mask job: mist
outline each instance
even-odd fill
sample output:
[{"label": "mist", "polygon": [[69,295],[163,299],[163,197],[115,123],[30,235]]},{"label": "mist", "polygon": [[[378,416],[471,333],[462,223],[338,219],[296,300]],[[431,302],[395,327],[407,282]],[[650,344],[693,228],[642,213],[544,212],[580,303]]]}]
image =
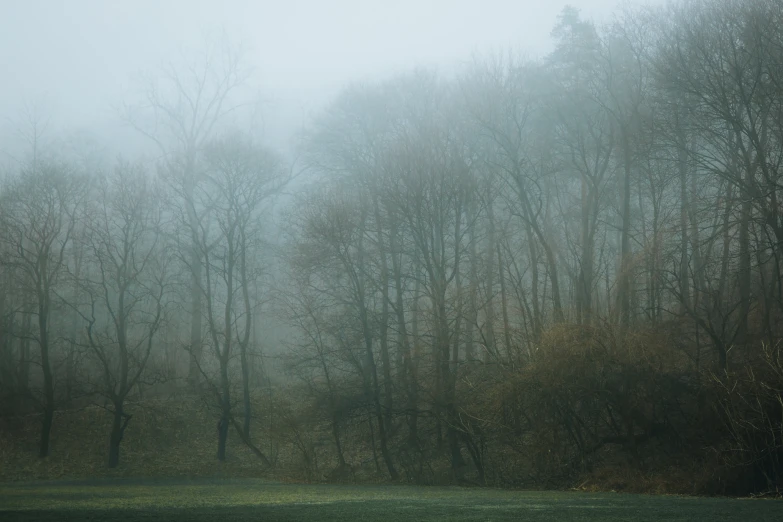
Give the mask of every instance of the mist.
[{"label": "mist", "polygon": [[[40,106],[52,123],[64,131],[88,133],[113,154],[123,152],[125,142],[138,136],[123,131],[115,107],[139,94],[141,77],[204,48],[205,41],[226,36],[242,47],[254,72],[252,87],[258,90],[264,103],[260,116],[266,140],[277,147],[289,147],[291,136],[344,87],[352,82],[380,79],[416,67],[435,67],[448,72],[470,60],[474,53],[498,52],[514,49],[537,57],[551,49],[550,31],[563,4],[526,1],[386,2],[339,1],[326,3],[309,1],[277,2],[232,1],[217,5],[211,1],[123,2],[81,1],[76,2],[35,0],[30,2],[8,2],[3,8],[0,57],[4,75],[0,105],[4,143],[12,142],[18,127],[7,120],[17,121],[23,104]],[[587,17],[600,22],[610,19],[616,1],[571,1]]]},{"label": "mist", "polygon": [[[47,2],[0,2],[0,427],[0,481],[136,479],[199,480],[194,498],[212,491],[213,480],[238,479],[237,506],[245,490],[271,481],[319,484],[301,495],[372,498],[368,484],[411,486],[396,492],[426,513],[442,504],[419,498],[422,486],[778,497],[783,486],[783,270],[783,169],[783,0],[581,1],[278,2],[232,1]],[[518,513],[512,492],[507,505],[470,490],[503,520]],[[367,507],[378,520],[388,498]],[[140,509],[159,509],[141,498],[129,493]],[[14,509],[31,509],[21,492]],[[62,508],[52,496],[47,517]],[[355,490],[316,489],[351,483]],[[705,503],[694,517],[712,517]]]}]

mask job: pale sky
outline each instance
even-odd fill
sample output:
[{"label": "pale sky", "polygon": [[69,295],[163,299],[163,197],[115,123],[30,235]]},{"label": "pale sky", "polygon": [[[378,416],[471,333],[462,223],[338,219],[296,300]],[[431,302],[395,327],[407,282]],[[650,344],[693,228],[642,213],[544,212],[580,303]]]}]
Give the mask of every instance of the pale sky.
[{"label": "pale sky", "polygon": [[271,142],[283,143],[304,113],[316,111],[343,86],[354,80],[374,79],[419,66],[452,67],[478,53],[512,49],[536,56],[550,50],[549,34],[561,9],[567,4],[580,8],[584,17],[600,21],[608,20],[618,0],[231,0],[0,0],[0,120],[17,117],[21,102],[42,102],[59,126],[66,129],[107,128],[115,124],[117,103],[132,100],[137,88],[132,80],[139,71],[155,71],[162,63],[176,60],[179,50],[198,48],[207,32],[226,32],[244,43],[258,72],[255,80],[270,101],[266,110]]}]

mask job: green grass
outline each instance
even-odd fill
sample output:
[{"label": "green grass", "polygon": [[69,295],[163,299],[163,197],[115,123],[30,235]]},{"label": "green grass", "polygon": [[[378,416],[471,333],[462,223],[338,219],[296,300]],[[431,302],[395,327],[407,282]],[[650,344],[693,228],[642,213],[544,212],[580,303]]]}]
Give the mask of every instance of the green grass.
[{"label": "green grass", "polygon": [[154,480],[111,480],[90,482],[12,483],[0,485],[0,519],[7,521],[127,520],[262,521],[406,521],[410,520],[433,521],[565,521],[569,520],[622,521],[776,521],[783,521],[783,501],[752,500],[564,492],[519,492],[482,489],[388,486],[290,485],[253,480],[194,481]]}]

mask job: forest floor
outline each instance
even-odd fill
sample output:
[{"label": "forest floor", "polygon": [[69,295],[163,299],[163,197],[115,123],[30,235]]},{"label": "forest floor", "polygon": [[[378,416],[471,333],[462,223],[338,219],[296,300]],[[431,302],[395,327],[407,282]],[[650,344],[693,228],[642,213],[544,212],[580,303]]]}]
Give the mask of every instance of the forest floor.
[{"label": "forest floor", "polygon": [[0,483],[0,519],[7,521],[80,521],[84,520],[135,521],[161,520],[194,521],[349,521],[353,520],[382,521],[416,520],[423,521],[470,521],[487,520],[566,521],[570,520],[631,521],[778,521],[783,520],[783,501],[600,493],[512,491],[434,487],[305,485],[283,484],[254,479],[192,480],[104,479],[100,480]]}]

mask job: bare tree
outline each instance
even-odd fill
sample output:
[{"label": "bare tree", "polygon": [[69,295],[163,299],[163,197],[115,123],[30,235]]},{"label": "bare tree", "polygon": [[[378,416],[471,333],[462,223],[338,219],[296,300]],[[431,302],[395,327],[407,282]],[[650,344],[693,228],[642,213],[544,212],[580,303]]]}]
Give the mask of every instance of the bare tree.
[{"label": "bare tree", "polygon": [[35,305],[30,314],[37,319],[37,328],[26,334],[39,345],[43,383],[42,400],[43,418],[39,449],[39,456],[44,457],[49,456],[49,442],[55,407],[55,377],[53,373],[51,323],[53,307],[57,297],[56,292],[66,272],[66,253],[79,217],[78,213],[85,197],[84,182],[66,164],[46,163],[37,166],[34,170],[24,171],[3,193],[3,203],[0,209],[2,223],[0,239],[3,243],[3,266],[17,271],[27,295],[31,295]]},{"label": "bare tree", "polygon": [[197,186],[202,180],[200,157],[204,147],[228,121],[230,117],[249,104],[236,99],[241,89],[249,80],[251,71],[245,63],[243,53],[224,38],[215,42],[207,42],[203,51],[181,65],[170,64],[165,67],[158,78],[150,81],[139,104],[124,106],[124,118],[133,128],[152,141],[159,150],[172,184],[184,200],[188,213],[186,217],[191,236],[189,267],[190,271],[190,363],[188,379],[192,386],[197,386],[200,377],[199,366],[203,347],[202,302],[203,270],[198,227],[204,210],[195,204]]},{"label": "bare tree", "polygon": [[310,197],[303,209],[300,224],[302,236],[307,246],[298,260],[299,266],[309,266],[308,270],[330,270],[321,276],[333,280],[338,286],[326,290],[331,292],[338,291],[342,300],[352,313],[355,328],[363,348],[360,363],[364,391],[370,400],[378,431],[381,452],[384,462],[391,477],[395,480],[399,477],[388,446],[388,427],[381,400],[381,387],[373,345],[376,336],[372,318],[374,310],[372,306],[372,283],[369,279],[368,255],[365,237],[368,228],[370,207],[367,201],[361,199],[351,202],[351,191],[338,185],[331,188],[328,193]]},{"label": "bare tree", "polygon": [[[232,134],[213,141],[205,148],[203,181],[194,190],[191,206],[206,209],[199,217],[196,230],[199,252],[199,259],[203,259],[204,281],[199,288],[206,306],[205,316],[212,352],[219,365],[218,376],[210,384],[219,402],[220,418],[218,434],[218,459],[224,461],[229,425],[235,423],[232,407],[229,365],[235,350],[239,350],[241,362],[244,425],[239,431],[244,442],[253,448],[250,438],[250,424],[249,353],[256,303],[251,302],[250,292],[260,273],[260,267],[254,263],[262,253],[261,221],[265,207],[287,182],[287,175],[276,155],[238,135]],[[256,449],[256,453],[268,464],[266,457]],[[188,216],[194,212],[187,208]]]},{"label": "bare tree", "polygon": [[79,282],[85,303],[77,308],[86,322],[86,337],[89,350],[96,362],[100,377],[95,384],[95,391],[111,402],[112,426],[109,447],[108,467],[113,468],[119,464],[120,444],[132,415],[125,410],[126,399],[135,386],[155,380],[148,367],[156,338],[166,317],[171,282],[169,270],[173,256],[167,251],[162,220],[163,211],[157,182],[138,166],[120,162],[111,175],[99,179],[96,197],[91,206],[84,240],[89,251],[88,268]]}]

